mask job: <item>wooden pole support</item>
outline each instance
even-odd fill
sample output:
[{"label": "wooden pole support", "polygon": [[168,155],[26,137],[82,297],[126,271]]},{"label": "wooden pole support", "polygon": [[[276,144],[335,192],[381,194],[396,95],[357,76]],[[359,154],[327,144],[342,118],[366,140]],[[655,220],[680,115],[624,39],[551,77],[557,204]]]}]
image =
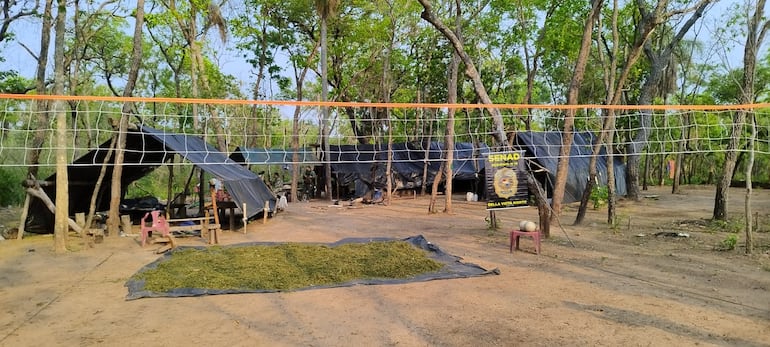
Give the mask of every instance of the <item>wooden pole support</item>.
[{"label": "wooden pole support", "polygon": [[243,234],[246,234],[247,230],[247,215],[248,217],[247,210],[247,205],[244,201],[242,210],[243,214]]},{"label": "wooden pole support", "polygon": [[263,212],[263,224],[266,224],[269,210],[269,201],[266,200],[264,203]]},{"label": "wooden pole support", "polygon": [[124,234],[132,234],[132,223],[130,215],[121,215],[120,218],[121,222],[121,226]]}]

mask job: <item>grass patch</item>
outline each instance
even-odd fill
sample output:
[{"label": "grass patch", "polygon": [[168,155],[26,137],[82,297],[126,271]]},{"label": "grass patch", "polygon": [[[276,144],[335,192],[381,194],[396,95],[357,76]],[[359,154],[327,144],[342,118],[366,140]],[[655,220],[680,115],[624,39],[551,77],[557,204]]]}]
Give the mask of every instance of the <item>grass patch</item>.
[{"label": "grass patch", "polygon": [[711,220],[709,224],[709,229],[715,232],[719,232],[738,233],[744,231],[745,219],[741,218],[732,218],[726,221],[722,220]]},{"label": "grass patch", "polygon": [[719,243],[719,244],[715,246],[715,249],[719,251],[729,251],[735,249],[736,246],[738,241],[738,235],[735,233],[730,233],[732,234],[728,234],[726,238]]},{"label": "grass patch", "polygon": [[159,263],[157,267],[134,275],[133,279],[145,281],[144,290],[163,292],[179,288],[194,288],[224,290],[232,289],[255,290],[291,290],[308,287],[343,283],[359,279],[402,279],[441,269],[443,265],[429,258],[426,252],[403,241],[387,241],[383,242],[353,243],[334,247],[294,243],[233,247],[213,247],[202,249],[184,249],[173,253],[168,260]]}]

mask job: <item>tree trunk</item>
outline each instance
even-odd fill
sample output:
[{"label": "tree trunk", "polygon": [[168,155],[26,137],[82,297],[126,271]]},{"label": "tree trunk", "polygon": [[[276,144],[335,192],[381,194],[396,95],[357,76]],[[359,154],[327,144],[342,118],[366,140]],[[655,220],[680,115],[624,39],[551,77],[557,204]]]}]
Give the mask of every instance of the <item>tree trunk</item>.
[{"label": "tree trunk", "polygon": [[[763,19],[766,0],[758,0],[752,16],[748,20],[748,27],[743,60],[744,64],[740,103],[745,104],[752,103],[755,99],[754,95],[756,71],[757,54],[767,31],[770,27],[770,20]],[[712,218],[716,220],[728,220],[729,189],[736,164],[738,150],[743,132],[747,111],[739,109],[734,116],[730,139],[725,156],[725,161],[721,178],[717,185],[714,209]]]},{"label": "tree trunk", "polygon": [[658,186],[662,187],[665,183],[665,174],[667,169],[668,163],[668,157],[664,154],[659,156],[660,158],[660,164],[657,168],[658,172]]},{"label": "tree trunk", "polygon": [[[190,89],[192,98],[195,99],[200,98],[199,79],[199,69],[197,65],[197,59],[194,58],[197,44],[194,35],[196,28],[195,16],[194,13],[191,17],[189,27],[185,27],[184,22],[178,19],[180,28],[185,35],[185,38],[189,47],[191,55],[190,62]],[[197,130],[201,129],[199,118],[199,104],[192,102],[191,107],[193,122],[193,129]],[[206,194],[203,193],[204,190],[202,186],[200,189],[200,196],[202,197]],[[205,139],[205,129],[203,129],[204,135],[204,141]],[[202,198],[201,198],[201,202],[206,201]]]},{"label": "tree trunk", "polygon": [[[446,164],[445,167],[446,176],[445,193],[445,207],[444,212],[449,214],[453,213],[452,209],[453,179],[453,165],[455,144],[454,137],[455,117],[456,109],[450,108],[448,111],[447,130],[445,136]],[[460,60],[459,54],[455,50],[450,64],[448,86],[448,104],[456,104],[458,100],[458,79]],[[462,31],[462,20],[463,22],[460,0],[455,0],[455,28],[454,33],[460,45],[464,45]]]},{"label": "tree trunk", "polygon": [[745,213],[746,217],[745,228],[746,239],[745,244],[745,253],[749,255],[753,253],[754,242],[753,241],[753,230],[752,207],[752,173],[755,156],[755,141],[757,134],[756,117],[752,114],[750,126],[752,130],[749,140],[749,157],[746,169],[746,184],[745,207]]},{"label": "tree trunk", "polygon": [[[122,171],[129,119],[129,115],[133,109],[133,102],[125,102],[123,105],[119,124],[118,137],[116,145],[115,164],[113,171],[110,201],[110,207],[108,215],[107,224],[108,231],[112,235],[118,235],[120,223],[119,211],[120,207],[120,201],[123,197],[122,176]],[[142,37],[144,21],[144,0],[137,0],[137,7],[135,13],[135,23],[131,64],[126,85],[123,92],[124,97],[131,97],[138,78],[138,73],[142,63],[143,42]]]},{"label": "tree trunk", "polygon": [[444,170],[445,172],[446,161],[441,161],[440,169],[437,172],[432,185],[431,197],[430,199],[428,211],[430,213],[436,213],[435,206],[437,198],[438,191],[438,187],[442,178]]},{"label": "tree trunk", "polygon": [[608,210],[607,223],[610,225],[617,225],[617,216],[616,212],[617,208],[617,198],[614,165],[614,144],[615,122],[615,109],[609,109],[609,122],[611,123],[608,127],[609,132],[607,136],[607,144],[606,148],[607,154],[607,160],[606,165],[607,169],[608,199],[607,201],[608,205]]},{"label": "tree trunk", "polygon": [[[258,60],[257,58],[257,75],[252,94],[253,100],[260,100],[266,97],[259,92],[265,75],[265,71],[267,64],[267,55],[264,53],[269,49],[267,41],[268,32],[267,31],[267,26],[263,23],[261,27],[261,32],[259,36],[259,46],[257,49]],[[248,131],[252,134],[258,134],[257,122],[253,121],[247,123]],[[252,118],[256,119],[259,112],[259,105],[253,104],[251,110]],[[259,136],[250,136],[247,144],[251,147],[256,147],[257,143],[256,140]]]},{"label": "tree trunk", "polygon": [[[299,145],[299,122],[301,114],[301,106],[295,106],[292,121],[292,131],[291,144],[293,152],[292,159],[292,164],[291,187],[289,200],[292,202],[297,202],[298,196],[297,192],[298,188],[299,172],[301,172],[300,164]],[[300,83],[305,83],[301,79],[295,79],[299,82],[297,86],[297,96],[299,102],[302,96],[302,88]]]},{"label": "tree trunk", "polygon": [[679,194],[681,191],[680,185],[683,174],[683,162],[684,152],[686,148],[687,137],[688,117],[690,116],[686,115],[683,118],[683,126],[680,138],[678,145],[678,150],[675,159],[674,176],[674,180],[672,186],[672,194]]},{"label": "tree trunk", "polygon": [[[332,201],[331,188],[331,178],[330,147],[329,139],[330,131],[330,112],[328,106],[322,106],[322,143],[323,147],[325,186],[327,200]],[[321,34],[320,32],[321,52],[321,98],[323,102],[328,101],[328,85],[327,38],[327,21],[326,16],[322,16],[321,21]]]},{"label": "tree trunk", "polygon": [[[65,106],[65,100],[54,100],[53,107],[56,117],[56,167],[57,171],[56,180],[55,214],[54,229],[54,249],[56,253],[62,253],[66,251],[69,228],[68,222],[69,218],[69,193],[67,149],[67,122]],[[55,22],[54,65],[54,95],[64,95],[64,73],[65,69],[64,62],[66,18],[66,0],[58,0],[57,13]]]},{"label": "tree trunk", "polygon": [[[391,61],[390,57],[393,49],[395,37],[395,20],[393,10],[393,4],[388,1],[388,11],[392,26],[389,33],[389,41],[383,59],[383,72],[382,81],[383,101],[390,104],[391,84]],[[385,112],[388,131],[388,138],[386,172],[386,190],[385,204],[390,205],[393,191],[392,173],[393,149],[393,130],[391,118],[391,109],[386,107]]]},{"label": "tree trunk", "polygon": [[429,159],[431,140],[432,140],[433,128],[434,120],[436,119],[435,115],[437,111],[434,109],[429,110],[430,117],[429,126],[429,130],[426,138],[420,142],[424,144],[424,152],[423,173],[422,180],[421,195],[426,194],[428,189],[427,182],[428,176],[430,163]]},{"label": "tree trunk", "polygon": [[[586,185],[581,197],[580,205],[578,211],[576,218],[573,224],[576,225],[581,225],[584,221],[589,201],[593,190],[595,186],[595,172],[591,174],[591,164],[589,164],[589,174],[586,180]],[[596,169],[592,170],[596,172]]]},{"label": "tree trunk", "polygon": [[[474,89],[482,104],[487,105],[494,105],[484,86],[478,71],[470,57],[464,49],[462,41],[445,25],[435,16],[431,10],[432,6],[428,0],[418,0],[425,10],[421,14],[421,18],[427,21],[431,24],[450,41],[460,58],[466,67],[465,74],[472,80]],[[510,147],[505,132],[504,122],[501,114],[497,108],[490,107],[486,109],[492,116],[495,127],[493,134],[499,146]]]},{"label": "tree trunk", "polygon": [[[536,48],[534,54],[530,52],[528,45],[524,44],[522,48],[524,54],[524,58],[526,73],[526,90],[523,102],[529,105],[533,104],[532,97],[535,87],[535,78],[538,72],[540,59],[543,52],[542,47],[539,43],[544,39],[551,15],[560,4],[559,2],[554,2],[550,4],[543,23],[543,27],[539,31],[537,39],[535,43]],[[533,28],[528,27],[524,13],[528,11],[520,1],[516,7],[516,11],[519,21],[523,26],[522,30],[526,32],[532,32]],[[532,131],[532,108],[526,108],[526,116],[524,120],[526,131]]]},{"label": "tree trunk", "polygon": [[174,157],[172,156],[169,160],[166,165],[168,170],[168,176],[166,184],[167,201],[166,212],[167,215],[173,215],[172,209],[173,199],[174,199],[173,192],[174,170]]},{"label": "tree trunk", "polygon": [[391,199],[393,191],[392,173],[393,151],[393,134],[390,108],[386,108],[386,112],[388,131],[387,157],[386,170],[386,196],[384,201],[385,205],[389,205],[391,203]]},{"label": "tree trunk", "polygon": [[[52,14],[53,0],[46,0],[44,11],[42,18],[40,49],[37,59],[36,78],[36,94],[41,95],[48,94],[46,88],[46,72],[49,53],[51,27],[53,26],[53,19]],[[41,151],[46,138],[46,131],[50,125],[49,102],[44,100],[34,101],[35,110],[37,115],[35,119],[36,127],[32,143],[32,148],[29,150],[28,171],[29,178],[37,177],[39,160]]]},{"label": "tree trunk", "polygon": [[643,180],[642,190],[646,191],[647,189],[648,191],[648,179],[650,176],[650,169],[651,157],[652,157],[649,152],[649,150],[647,150],[645,157]]},{"label": "tree trunk", "polygon": [[[601,131],[598,137],[594,139],[591,157],[589,161],[589,174],[587,180],[586,186],[583,192],[577,216],[574,224],[579,225],[583,223],[590,198],[594,189],[598,184],[598,171],[597,166],[598,158],[607,136],[610,126],[614,126],[614,110],[602,110],[604,119]],[[610,60],[608,66],[603,50],[598,50],[598,55],[604,69],[604,81],[606,92],[605,103],[610,104],[614,103],[614,98],[616,87],[616,71],[618,63],[619,52],[620,46],[614,46],[612,50]],[[618,15],[618,7],[613,5],[611,26],[612,38],[613,42],[619,42]]]},{"label": "tree trunk", "polygon": [[546,239],[550,237],[550,230],[551,210],[547,200],[547,194],[535,177],[531,170],[528,170],[527,174],[528,180],[528,185],[529,189],[535,196],[538,207],[539,221],[540,229]]},{"label": "tree trunk", "polygon": [[[650,71],[640,91],[639,105],[652,105],[656,88],[663,76],[663,72],[667,69],[674,51],[689,30],[702,16],[706,9],[714,0],[701,0],[696,6],[695,11],[666,46],[659,52],[654,51],[649,43],[645,43],[645,52],[650,62]],[[632,200],[640,201],[639,178],[639,170],[642,150],[647,144],[650,133],[653,110],[645,109],[640,112],[640,120],[639,129],[634,139],[627,147],[627,173],[626,177],[627,197]],[[651,26],[650,30],[659,24],[661,15],[659,6],[651,13],[644,11],[642,17],[642,26]]]},{"label": "tree trunk", "polygon": [[[566,186],[571,148],[573,140],[573,130],[575,109],[568,109],[564,121],[562,132],[562,141],[556,175],[552,200],[552,210],[551,220],[558,218],[561,212]],[[581,44],[571,82],[569,86],[567,104],[574,105],[578,103],[579,89],[584,77],[585,69],[591,48],[592,35],[595,22],[599,15],[603,0],[592,0],[592,8],[588,15],[586,20],[582,37]]]},{"label": "tree trunk", "polygon": [[[111,140],[109,149],[102,163],[99,175],[95,183],[90,202],[89,207],[89,211],[86,220],[85,229],[88,229],[92,223],[95,212],[97,199],[98,199],[101,191],[101,187],[107,170],[108,164],[110,161],[114,152],[117,139],[113,136]],[[80,237],[85,237],[83,232]]]},{"label": "tree trunk", "polygon": [[672,189],[672,193],[677,194],[681,192],[680,186],[682,182],[687,176],[687,174],[684,169],[685,157],[685,152],[689,141],[690,133],[689,129],[690,127],[690,115],[686,113],[683,117],[683,122],[678,152],[676,156],[675,169],[675,178]]},{"label": "tree trunk", "polygon": [[[292,159],[292,172],[290,198],[288,199],[292,202],[298,202],[298,187],[299,175],[301,171],[300,165],[301,161],[299,154],[300,146],[299,140],[300,134],[300,126],[301,106],[296,106],[294,110],[292,122],[292,129],[291,144],[293,152]],[[296,63],[292,63],[292,67],[294,72],[294,77],[296,85],[297,101],[302,101],[304,96],[304,90],[303,86],[307,73],[310,69],[310,62],[313,60],[319,46],[317,41],[308,57],[304,66],[300,71]]]},{"label": "tree trunk", "polygon": [[[592,151],[592,155],[589,161],[589,171],[586,186],[581,197],[581,200],[576,219],[575,220],[574,225],[580,225],[583,223],[588,206],[588,204],[594,188],[598,185],[598,173],[597,164],[600,151],[606,139],[606,134],[614,124],[614,110],[605,110],[606,113],[601,134],[595,140]],[[613,122],[609,122],[612,118]],[[610,158],[608,152],[608,160]]]}]

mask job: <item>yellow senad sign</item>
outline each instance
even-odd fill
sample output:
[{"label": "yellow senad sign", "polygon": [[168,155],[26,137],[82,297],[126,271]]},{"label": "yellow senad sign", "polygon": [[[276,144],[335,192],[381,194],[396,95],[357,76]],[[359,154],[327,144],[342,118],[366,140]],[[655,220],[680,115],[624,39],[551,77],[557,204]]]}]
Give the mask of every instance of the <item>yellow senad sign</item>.
[{"label": "yellow senad sign", "polygon": [[517,166],[519,161],[521,155],[517,152],[510,153],[490,154],[488,159],[491,166],[493,167],[510,166],[508,165]]},{"label": "yellow senad sign", "polygon": [[514,153],[493,154],[489,156],[489,159],[490,163],[501,162],[505,162],[518,161],[520,158],[520,153],[512,152]]}]

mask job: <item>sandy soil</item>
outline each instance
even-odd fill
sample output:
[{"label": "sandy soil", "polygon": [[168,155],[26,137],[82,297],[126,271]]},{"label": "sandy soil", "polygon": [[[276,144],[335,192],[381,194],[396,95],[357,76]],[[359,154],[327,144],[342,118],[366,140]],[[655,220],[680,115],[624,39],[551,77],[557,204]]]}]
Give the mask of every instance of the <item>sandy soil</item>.
[{"label": "sandy soil", "polygon": [[[82,240],[71,238],[72,248],[82,248],[60,256],[53,253],[51,236],[32,236],[20,241],[0,241],[0,346],[169,346],[188,345],[211,346],[636,346],[770,346],[770,192],[757,190],[753,201],[763,232],[756,234],[758,247],[753,256],[744,255],[742,233],[736,250],[723,252],[713,250],[728,234],[712,231],[696,222],[711,217],[713,187],[686,187],[683,194],[671,195],[667,186],[644,192],[660,196],[637,203],[622,202],[619,210],[622,220],[616,228],[605,226],[606,210],[590,210],[586,226],[553,227],[550,239],[544,241],[542,255],[534,255],[532,241],[523,238],[521,251],[509,253],[508,232],[522,219],[536,220],[536,208],[499,211],[500,231],[487,230],[485,204],[454,200],[455,214],[427,214],[427,198],[398,198],[390,206],[332,207],[322,201],[294,204],[264,224],[255,221],[242,230],[223,232],[222,244],[257,241],[333,242],[346,237],[406,237],[420,234],[449,253],[486,268],[499,268],[501,275],[394,285],[359,286],[280,293],[225,295],[184,298],[157,298],[126,301],[125,281],[140,268],[158,258],[154,246],[140,247],[135,238],[112,236],[91,248],[83,247]],[[743,215],[743,190],[731,191],[731,215]],[[564,224],[571,224],[576,208],[570,205],[564,212]],[[655,236],[659,232],[688,233],[688,238]],[[183,238],[182,244],[203,245],[201,238]]]}]

